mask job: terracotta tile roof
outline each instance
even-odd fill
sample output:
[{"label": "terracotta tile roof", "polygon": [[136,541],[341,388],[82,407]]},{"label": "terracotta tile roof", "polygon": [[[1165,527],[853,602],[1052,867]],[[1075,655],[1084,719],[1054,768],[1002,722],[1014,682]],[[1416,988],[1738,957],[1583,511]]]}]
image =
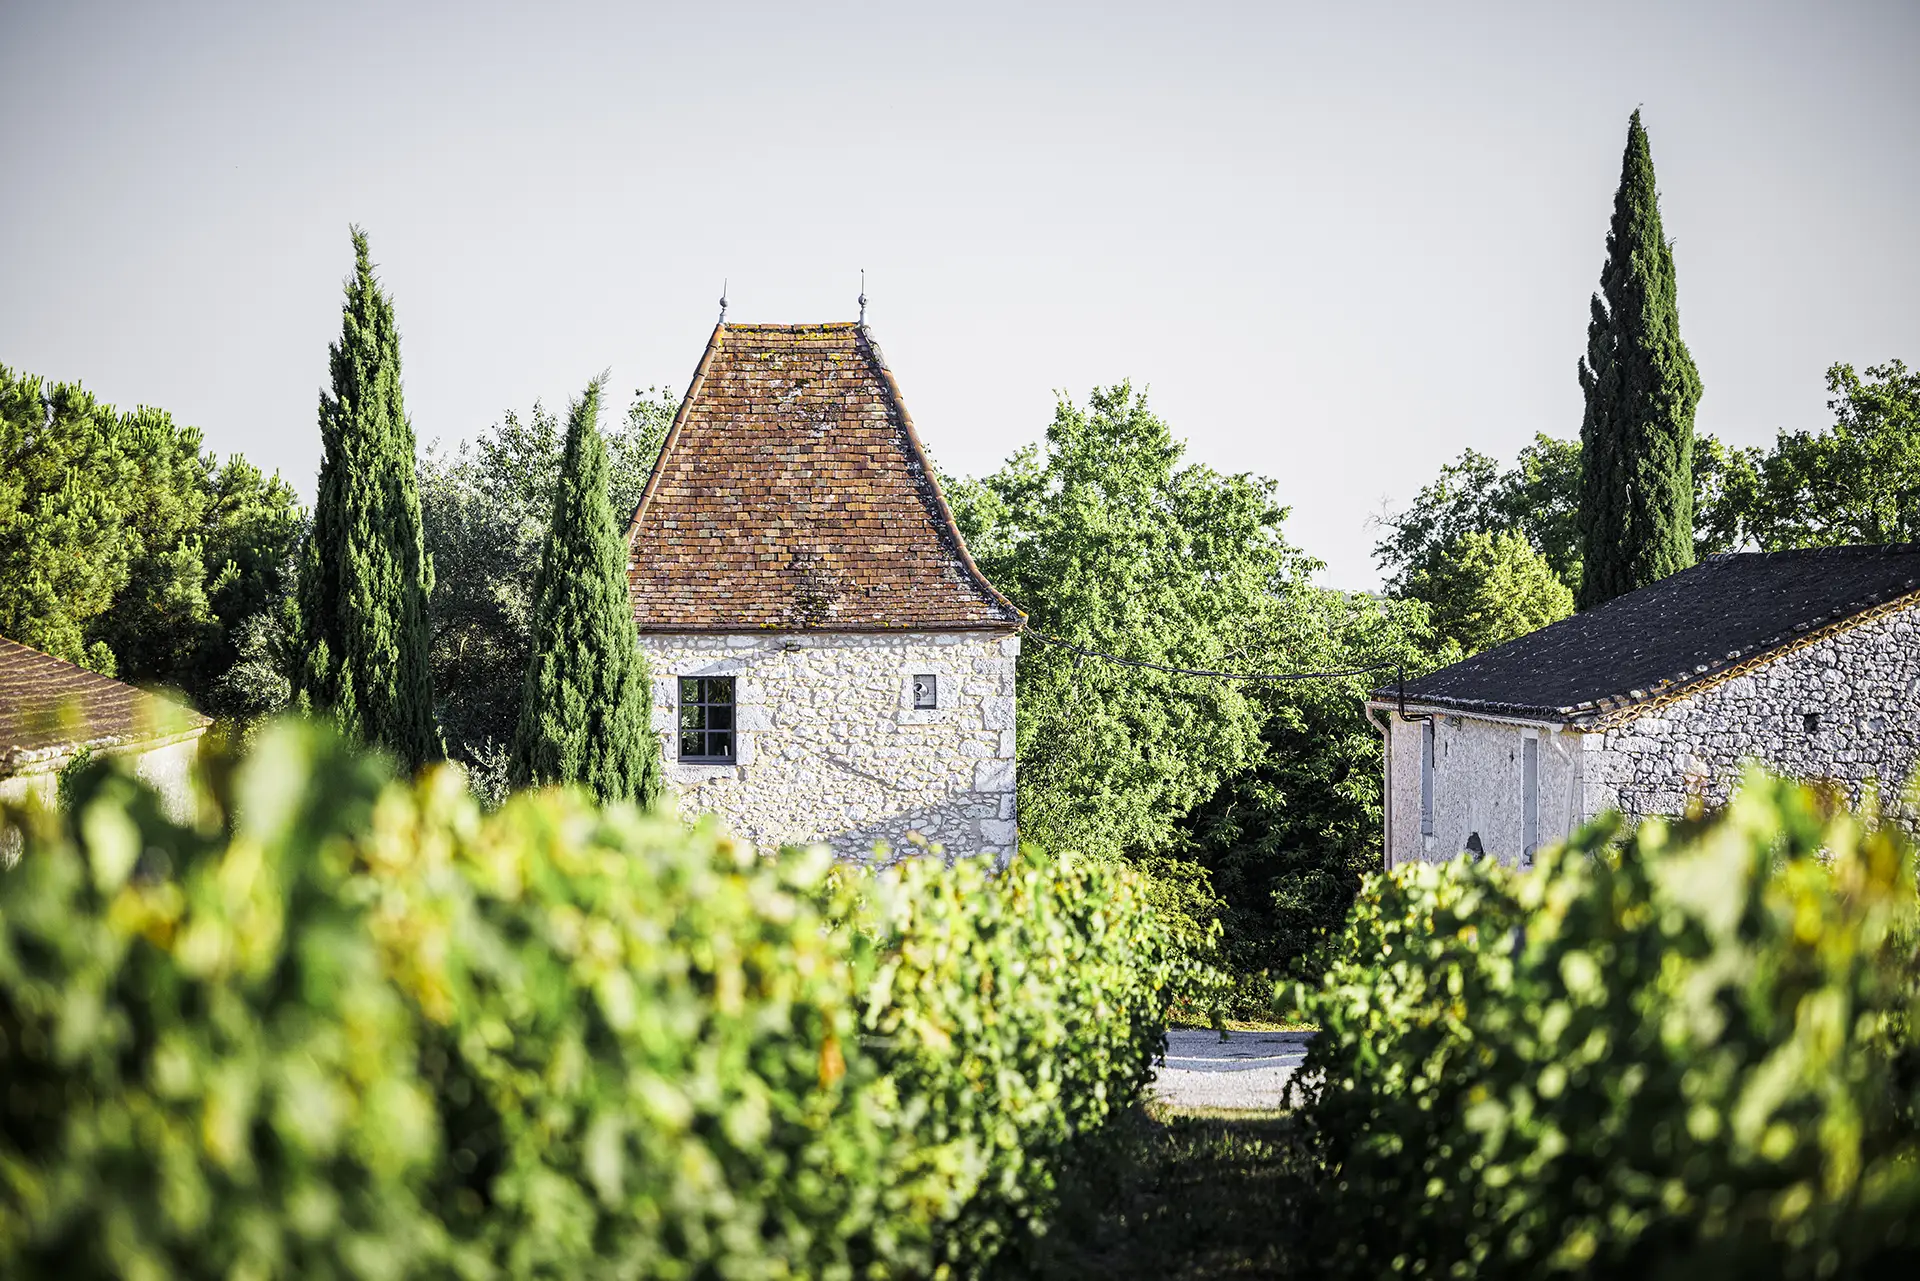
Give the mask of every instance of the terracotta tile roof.
[{"label": "terracotta tile roof", "polygon": [[173,740],[202,732],[210,720],[176,703],[68,663],[21,644],[0,637],[0,777],[24,771],[36,764],[64,757],[84,747],[101,750]]},{"label": "terracotta tile roof", "polygon": [[[1686,570],[1406,684],[1409,704],[1573,725],[1685,690],[1734,669],[1920,594],[1920,543],[1717,554]],[[1399,690],[1385,687],[1373,695],[1382,703],[1397,700]]]},{"label": "terracotta tile roof", "polygon": [[638,626],[652,632],[772,629],[830,631],[1018,629],[1024,617],[984,579],[965,548],[883,358],[865,326],[843,323],[818,325],[717,325],[628,530],[629,578]]}]

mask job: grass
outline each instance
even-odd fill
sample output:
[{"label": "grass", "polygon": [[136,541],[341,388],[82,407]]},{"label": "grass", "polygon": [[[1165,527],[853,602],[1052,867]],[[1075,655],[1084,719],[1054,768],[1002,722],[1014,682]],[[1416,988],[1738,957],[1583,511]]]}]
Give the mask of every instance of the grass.
[{"label": "grass", "polygon": [[1024,1270],[1030,1276],[1062,1279],[1211,1281],[1216,1278],[1272,1278],[1305,1275],[1295,1247],[1301,1236],[1298,1209],[1304,1203],[1305,1171],[1292,1139],[1292,1119],[1286,1112],[1226,1112],[1148,1104],[1119,1121],[1066,1187],[1059,1215]]}]

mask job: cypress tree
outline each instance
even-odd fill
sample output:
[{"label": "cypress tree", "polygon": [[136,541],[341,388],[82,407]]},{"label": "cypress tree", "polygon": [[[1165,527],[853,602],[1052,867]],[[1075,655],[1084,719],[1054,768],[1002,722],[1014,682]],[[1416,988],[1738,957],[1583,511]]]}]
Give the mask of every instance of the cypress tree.
[{"label": "cypress tree", "polygon": [[442,755],[435,723],[429,661],[431,568],[425,557],[415,470],[415,441],[402,402],[399,344],[393,310],[375,278],[365,234],[354,226],[355,272],[346,280],[341,339],[330,347],[331,390],[322,393],[318,413],[323,452],[313,524],[302,558],[299,601],[304,654],[300,682],[302,704],[333,717],[346,733],[391,752],[411,768]]},{"label": "cypress tree", "polygon": [[1683,569],[1694,563],[1692,455],[1694,411],[1702,391],[1700,378],[1679,332],[1675,272],[1670,243],[1664,238],[1648,141],[1637,110],[1632,114],[1599,292],[1592,297],[1587,353],[1578,370],[1586,404],[1582,430],[1582,483],[1578,519],[1583,558],[1579,603],[1583,610]]},{"label": "cypress tree", "polygon": [[534,591],[532,647],[514,744],[513,781],[517,786],[568,783],[583,785],[603,802],[629,798],[651,806],[661,791],[660,748],[651,728],[650,674],[638,646],[627,576],[627,549],[608,496],[608,451],[596,423],[604,374],[571,407],[561,473]]}]

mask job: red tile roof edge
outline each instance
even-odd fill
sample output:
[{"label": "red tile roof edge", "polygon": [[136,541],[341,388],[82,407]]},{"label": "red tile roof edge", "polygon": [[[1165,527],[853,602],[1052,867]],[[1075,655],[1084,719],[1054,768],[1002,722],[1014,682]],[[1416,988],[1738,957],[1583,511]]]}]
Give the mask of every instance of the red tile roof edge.
[{"label": "red tile roof edge", "polygon": [[[0,719],[0,733],[20,733],[20,740],[0,742],[0,777],[43,772],[50,766],[86,749],[108,754],[155,749],[200,735],[213,721],[187,704],[94,672],[8,638],[0,637],[0,656],[7,671],[0,682],[17,700]],[[132,724],[105,729],[99,725],[79,725],[79,737],[57,737],[32,725],[34,697],[46,700],[45,683],[50,678],[73,686],[56,698],[59,703],[78,702],[81,716],[87,716],[87,697],[111,696],[123,704],[141,708]],[[21,724],[16,714],[27,708],[28,724]]]}]

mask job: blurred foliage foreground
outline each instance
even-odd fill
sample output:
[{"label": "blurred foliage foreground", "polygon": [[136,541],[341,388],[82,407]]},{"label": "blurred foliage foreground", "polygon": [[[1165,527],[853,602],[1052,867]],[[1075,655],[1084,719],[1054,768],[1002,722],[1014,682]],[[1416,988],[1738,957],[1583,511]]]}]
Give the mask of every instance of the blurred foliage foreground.
[{"label": "blurred foliage foreground", "polygon": [[1915,1120],[1915,898],[1911,846],[1895,827],[1851,815],[1804,787],[1754,776],[1722,813],[1673,825],[1648,820],[1629,836],[1603,819],[1528,875],[1468,862],[1407,868],[1369,883],[1324,983],[1297,996],[1323,1029],[1298,1080],[1298,1130],[1318,1187],[1307,1215],[1313,1256],[1335,1276],[1728,1278],[1920,1276],[1920,1169]]},{"label": "blurred foliage foreground", "polygon": [[1001,875],[919,859],[882,876],[837,874],[822,855],[762,859],[717,830],[555,792],[525,795],[484,816],[456,771],[431,768],[412,784],[319,731],[287,723],[264,733],[246,758],[210,754],[198,822],[176,825],[138,783],[99,764],[74,781],[70,811],[10,811],[20,858],[0,878],[0,1275],[11,1277],[740,1277],[973,1275],[1033,1257],[1079,1145],[1141,1096],[1170,1000],[1210,980],[1170,947],[1133,874],[1119,867],[1023,862]]}]

